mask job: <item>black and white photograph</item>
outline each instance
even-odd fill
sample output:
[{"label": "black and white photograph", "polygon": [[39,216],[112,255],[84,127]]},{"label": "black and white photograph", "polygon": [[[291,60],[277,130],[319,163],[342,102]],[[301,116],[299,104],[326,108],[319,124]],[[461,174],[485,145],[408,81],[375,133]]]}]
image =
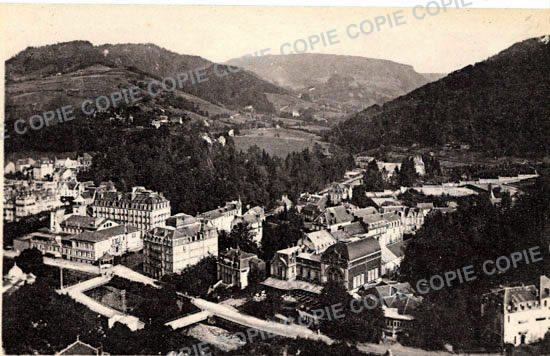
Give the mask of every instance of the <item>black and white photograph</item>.
[{"label": "black and white photograph", "polygon": [[0,4],[0,29],[3,174],[1,355],[332,356],[550,356],[550,3],[530,8],[489,8],[489,0],[413,0],[400,7],[332,2],[328,5],[300,4],[235,5],[215,4]]}]

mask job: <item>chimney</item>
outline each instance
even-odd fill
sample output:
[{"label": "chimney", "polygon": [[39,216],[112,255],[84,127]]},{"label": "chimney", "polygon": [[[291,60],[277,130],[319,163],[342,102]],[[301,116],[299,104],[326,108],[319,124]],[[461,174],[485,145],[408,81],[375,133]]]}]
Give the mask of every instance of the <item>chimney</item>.
[{"label": "chimney", "polygon": [[121,306],[123,314],[127,312],[127,305],[126,294],[126,290],[122,289],[120,293],[121,293],[121,302],[122,306]]}]

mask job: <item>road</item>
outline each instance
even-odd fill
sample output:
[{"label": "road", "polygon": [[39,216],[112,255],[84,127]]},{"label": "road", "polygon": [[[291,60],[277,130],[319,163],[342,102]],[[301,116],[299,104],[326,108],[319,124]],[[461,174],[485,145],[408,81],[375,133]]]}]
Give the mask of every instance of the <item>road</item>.
[{"label": "road", "polygon": [[325,335],[320,335],[311,330],[306,327],[294,324],[290,325],[264,320],[245,314],[238,312],[234,307],[213,303],[199,298],[195,298],[191,300],[193,304],[201,309],[219,317],[232,322],[243,326],[286,337],[295,338],[299,337],[323,341],[330,344],[334,341]]},{"label": "road", "polygon": [[48,257],[44,257],[43,260],[45,264],[52,266],[75,270],[89,273],[94,274],[100,274],[99,266],[90,265],[92,264],[82,263],[76,262],[63,259],[52,258]]},{"label": "road", "polygon": [[356,345],[358,349],[363,352],[369,352],[384,355],[387,350],[391,349],[393,356],[461,356],[501,356],[501,354],[490,354],[486,353],[472,354],[462,354],[451,353],[444,351],[428,351],[421,349],[417,348],[407,347],[397,343],[391,345],[387,344],[379,344],[361,343]]}]

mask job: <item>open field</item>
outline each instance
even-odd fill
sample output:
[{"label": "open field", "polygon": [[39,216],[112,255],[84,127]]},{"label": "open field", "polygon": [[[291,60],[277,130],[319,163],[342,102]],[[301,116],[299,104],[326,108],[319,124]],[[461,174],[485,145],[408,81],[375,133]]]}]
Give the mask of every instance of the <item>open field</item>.
[{"label": "open field", "polygon": [[307,148],[312,149],[316,143],[326,147],[327,143],[321,142],[319,136],[307,132],[285,129],[264,128],[260,129],[250,129],[241,131],[242,135],[233,137],[237,148],[245,151],[256,144],[260,149],[264,150],[271,155],[282,157],[286,157],[290,153],[295,152],[299,152]]}]

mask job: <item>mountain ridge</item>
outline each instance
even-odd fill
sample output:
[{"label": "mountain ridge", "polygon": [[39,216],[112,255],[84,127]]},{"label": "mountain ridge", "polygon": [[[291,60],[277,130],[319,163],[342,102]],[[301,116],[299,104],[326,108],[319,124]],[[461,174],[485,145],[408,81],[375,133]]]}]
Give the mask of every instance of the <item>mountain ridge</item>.
[{"label": "mountain ridge", "polygon": [[413,66],[396,62],[392,60],[343,55],[314,53],[305,53],[301,54],[277,55],[269,55],[258,57],[247,57],[232,59],[224,63],[241,66],[274,84],[302,95],[312,96],[318,103],[332,105],[335,101],[344,107],[346,112],[357,111],[374,104],[381,104],[404,94],[429,82],[431,78],[415,71]]},{"label": "mountain ridge", "polygon": [[429,83],[385,104],[372,106],[356,114],[333,130],[330,140],[341,144],[356,152],[381,145],[410,145],[439,146],[452,142],[468,144],[474,148],[497,154],[507,154],[546,155],[550,150],[550,124],[547,119],[550,114],[550,53],[549,35],[521,41],[485,60],[458,70],[437,81]]}]

